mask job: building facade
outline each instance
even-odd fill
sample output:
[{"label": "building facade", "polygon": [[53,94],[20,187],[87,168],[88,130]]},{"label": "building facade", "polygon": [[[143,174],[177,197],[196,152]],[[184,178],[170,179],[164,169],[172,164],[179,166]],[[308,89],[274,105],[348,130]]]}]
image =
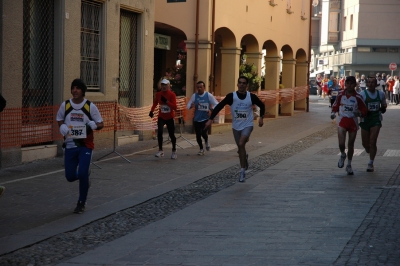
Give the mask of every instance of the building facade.
[{"label": "building facade", "polygon": [[[7,107],[0,121],[0,167],[18,164],[24,161],[24,154],[30,146],[50,147],[53,151],[55,143],[60,154],[60,144],[52,142],[58,126],[50,123],[55,120],[55,114],[50,114],[49,120],[34,118],[26,112],[42,107],[58,106],[71,97],[70,85],[73,79],[82,78],[88,86],[87,98],[94,102],[115,102],[128,107],[149,105],[152,101],[152,93],[154,37],[154,0],[22,0],[18,1],[0,1],[0,92],[7,100]],[[26,132],[45,130],[50,130],[47,137],[36,143]],[[12,122],[5,121],[11,113],[16,115]],[[13,137],[16,139],[14,145],[5,142]],[[100,148],[102,143],[98,141]]]},{"label": "building facade", "polygon": [[[312,48],[310,70],[313,76],[318,73],[332,74],[336,77],[354,75],[354,76],[369,75],[374,75],[380,73],[392,74],[392,72],[389,68],[390,63],[400,63],[400,29],[397,24],[400,20],[398,15],[400,11],[400,2],[396,0],[384,0],[380,1],[368,0],[313,0],[313,10],[311,31],[312,39]],[[399,75],[398,69],[393,72],[394,75]]]},{"label": "building facade", "polygon": [[[95,138],[96,147],[109,147],[116,144],[115,138],[129,137],[138,134],[142,139],[151,137],[151,131],[137,130],[138,125],[152,122],[143,110],[120,117],[121,110],[146,108],[151,105],[155,91],[161,78],[169,78],[177,95],[189,98],[195,90],[195,83],[200,80],[206,83],[207,90],[220,97],[235,90],[241,64],[245,63],[255,67],[255,72],[262,81],[256,90],[276,90],[281,87],[289,88],[286,97],[291,99],[281,104],[277,103],[280,93],[276,92],[273,104],[266,104],[268,113],[275,117],[280,112],[286,115],[293,115],[295,107],[305,110],[307,96],[295,98],[292,88],[307,85],[310,53],[311,0],[271,0],[265,1],[243,0],[35,0],[0,1],[0,93],[8,100],[7,108],[0,115],[0,167],[6,167],[30,160],[39,154],[50,151],[48,158],[62,153],[60,135],[54,118],[60,104],[71,97],[70,90],[71,80],[81,77],[89,87],[86,96],[91,102],[99,103],[106,126]],[[144,121],[131,121],[138,117]]]},{"label": "building facade", "polygon": [[[244,62],[255,65],[259,76],[265,73],[262,89],[275,89],[281,87],[289,88],[297,86],[307,85],[307,79],[310,43],[309,37],[311,4],[310,0],[293,1],[287,0],[254,1],[232,0],[188,0],[186,1],[160,1],[156,3],[155,32],[171,39],[171,45],[170,50],[161,50],[155,49],[155,81],[164,76],[170,74],[163,71],[170,70],[184,55],[186,66],[186,82],[185,95],[189,96],[194,92],[196,80],[201,80],[206,82],[208,90],[218,96],[222,96],[236,89],[236,81],[239,75],[240,62]],[[268,112],[277,113],[278,106],[273,106]],[[185,43],[185,52],[181,54],[180,44]],[[287,112],[292,113],[292,105]]]}]

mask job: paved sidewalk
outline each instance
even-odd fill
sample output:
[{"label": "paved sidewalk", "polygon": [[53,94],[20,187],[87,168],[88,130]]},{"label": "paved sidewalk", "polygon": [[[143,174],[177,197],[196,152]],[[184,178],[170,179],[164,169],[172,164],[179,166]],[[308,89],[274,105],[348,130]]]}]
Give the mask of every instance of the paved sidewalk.
[{"label": "paved sidewalk", "polygon": [[[101,169],[93,168],[93,178],[87,211],[81,215],[71,215],[77,192],[77,184],[68,183],[64,180],[60,159],[43,161],[0,171],[0,184],[6,184],[7,191],[0,201],[2,211],[0,235],[0,254],[13,252],[0,257],[0,264],[31,265],[51,264],[68,265],[336,265],[400,265],[398,218],[400,213],[396,207],[400,200],[397,189],[400,184],[399,174],[400,140],[396,137],[400,127],[397,121],[398,107],[391,106],[386,113],[378,143],[379,153],[376,160],[374,173],[365,172],[368,158],[362,150],[360,133],[356,142],[357,155],[353,159],[354,176],[346,176],[344,169],[337,169],[338,152],[335,127],[329,120],[328,102],[311,95],[310,112],[267,121],[263,128],[255,128],[248,146],[250,157],[249,179],[243,184],[237,183],[238,159],[231,132],[211,135],[212,151],[203,156],[197,156],[198,146],[192,147],[184,141],[185,149],[178,150],[178,160],[170,160],[168,150],[161,160],[154,157],[156,141],[138,143],[118,150],[133,162],[129,164],[120,158],[100,162]],[[194,135],[184,134],[194,143]],[[97,151],[98,157],[110,151]]]}]

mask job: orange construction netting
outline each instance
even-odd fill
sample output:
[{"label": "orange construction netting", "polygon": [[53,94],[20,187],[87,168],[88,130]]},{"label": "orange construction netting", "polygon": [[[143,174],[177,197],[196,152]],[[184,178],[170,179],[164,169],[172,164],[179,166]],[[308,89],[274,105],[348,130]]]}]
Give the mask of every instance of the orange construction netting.
[{"label": "orange construction netting", "polygon": [[[0,148],[19,147],[41,145],[63,139],[62,135],[59,132],[58,124],[55,118],[60,106],[44,106],[46,107],[24,108],[5,108],[0,114]],[[104,128],[100,131],[95,131],[96,133],[109,131],[132,130],[144,131],[147,130],[153,130],[157,128],[158,105],[155,110],[153,119],[148,116],[152,105],[137,108],[123,106],[114,101],[105,102],[95,102],[102,116],[104,124]],[[293,88],[261,91],[257,93],[260,99],[267,105],[274,105],[279,103],[285,103],[306,98],[309,92],[307,86]],[[193,120],[194,112],[194,108],[187,110],[186,108],[188,100],[186,97],[177,97],[177,108],[175,117],[184,121]],[[230,106],[226,106],[220,111],[219,115],[226,115],[230,114]],[[220,102],[225,96],[216,96],[217,101]]]},{"label": "orange construction netting", "polygon": [[44,106],[46,107],[26,108],[5,108],[1,114],[0,112],[0,148],[20,146],[36,145],[38,144],[50,142],[54,140],[62,139],[62,137],[59,133],[55,134],[54,128],[58,129],[58,125],[55,119],[56,114],[59,108],[58,106]]},{"label": "orange construction netting", "polygon": [[268,90],[260,91],[256,94],[265,105],[275,105],[279,103],[279,90],[277,89],[273,90]]},{"label": "orange construction netting", "polygon": [[291,88],[285,88],[283,89],[279,89],[279,95],[280,101],[278,101],[282,104],[283,103],[289,103],[294,101],[294,90]]},{"label": "orange construction netting", "polygon": [[307,86],[303,86],[299,87],[295,87],[294,90],[294,101],[296,101],[304,99],[308,97],[309,95],[309,87]]}]

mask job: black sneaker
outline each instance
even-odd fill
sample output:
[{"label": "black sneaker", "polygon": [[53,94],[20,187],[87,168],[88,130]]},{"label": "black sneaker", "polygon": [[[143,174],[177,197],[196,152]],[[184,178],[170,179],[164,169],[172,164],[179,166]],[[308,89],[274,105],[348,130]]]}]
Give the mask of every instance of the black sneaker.
[{"label": "black sneaker", "polygon": [[343,168],[344,166],[344,165],[346,158],[346,154],[342,155],[341,155],[338,162],[338,168]]},{"label": "black sneaker", "polygon": [[74,209],[74,213],[80,214],[84,212],[85,208],[85,203],[78,201],[76,208]]},{"label": "black sneaker", "polygon": [[5,187],[4,186],[0,186],[0,197],[4,194],[5,190]]}]

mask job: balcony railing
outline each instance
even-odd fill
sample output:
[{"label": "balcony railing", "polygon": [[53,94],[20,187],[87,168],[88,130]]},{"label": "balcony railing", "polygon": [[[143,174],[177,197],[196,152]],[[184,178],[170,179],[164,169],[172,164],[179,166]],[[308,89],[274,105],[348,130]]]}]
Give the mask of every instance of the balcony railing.
[{"label": "balcony railing", "polygon": [[336,10],[340,10],[341,5],[341,1],[339,0],[330,0],[329,4],[330,10],[331,11]]},{"label": "balcony railing", "polygon": [[338,43],[339,41],[339,32],[329,32],[328,35],[328,42],[329,44]]}]

